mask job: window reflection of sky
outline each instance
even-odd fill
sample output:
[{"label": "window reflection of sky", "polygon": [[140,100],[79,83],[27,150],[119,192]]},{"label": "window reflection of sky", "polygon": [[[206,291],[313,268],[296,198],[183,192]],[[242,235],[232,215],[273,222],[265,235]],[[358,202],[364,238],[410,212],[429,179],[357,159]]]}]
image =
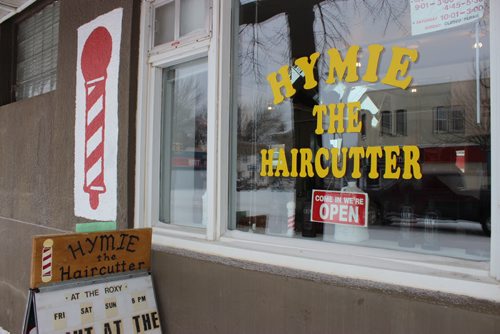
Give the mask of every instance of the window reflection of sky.
[{"label": "window reflection of sky", "polygon": [[[316,5],[314,28],[316,44],[316,49],[323,52],[332,47],[343,49],[349,45],[357,44],[364,48],[370,44],[377,43],[384,45],[386,50],[380,64],[380,75],[384,74],[390,60],[390,47],[396,45],[412,48],[417,47],[420,55],[419,61],[412,65],[411,71],[416,85],[436,83],[442,81],[456,81],[472,79],[474,75],[472,66],[466,66],[473,62],[475,57],[475,24],[468,24],[455,28],[413,37],[411,36],[410,15],[409,7],[402,11],[398,21],[387,23],[383,15],[374,15],[364,6],[352,6],[351,2],[341,2],[325,1],[320,4],[321,12]],[[252,73],[264,80],[266,74],[289,62],[289,45],[287,33],[288,22],[285,15],[281,14],[254,26],[245,26],[240,33],[240,52],[244,52],[241,59],[247,62],[251,60],[259,64],[242,64],[243,68],[248,66],[261,72]],[[483,28],[479,32],[482,45],[480,56],[482,61],[488,60],[489,44],[488,32],[484,27],[488,25],[483,22]],[[320,73],[325,73],[328,58],[322,54],[320,61],[321,68]],[[360,57],[361,66],[360,73],[365,67],[367,54],[361,52]],[[338,37],[335,41],[331,35],[340,35],[346,42],[341,44]],[[401,1],[396,1],[397,6],[401,11]],[[251,1],[242,1],[243,4]],[[257,88],[254,82],[253,89]],[[482,19],[487,21],[488,17]]]},{"label": "window reflection of sky", "polygon": [[[411,26],[410,7],[408,3],[400,0],[388,0],[385,9],[381,8],[374,15],[373,10],[378,1],[353,1],[332,1],[328,0],[315,5],[314,36],[317,51],[321,53],[318,63],[320,99],[342,88],[350,92],[364,90],[368,92],[389,89],[381,83],[365,83],[361,81],[351,84],[343,83],[339,86],[323,84],[328,71],[329,56],[325,52],[330,48],[335,47],[345,52],[350,45],[360,45],[362,49],[359,55],[360,68],[358,70],[361,77],[364,72],[369,55],[365,51],[368,45],[377,43],[385,47],[379,66],[379,77],[383,77],[391,59],[391,46],[399,46],[419,49],[419,60],[410,66],[409,74],[413,77],[412,86],[418,86],[475,79],[475,24],[466,24],[458,27],[417,36],[411,36]],[[240,81],[240,104],[253,113],[253,105],[258,101],[264,101],[263,106],[272,105],[272,94],[266,79],[267,74],[277,70],[282,66],[294,62],[290,58],[289,24],[287,14],[281,13],[261,23],[240,27],[239,41]],[[488,11],[481,21],[479,36],[482,46],[480,52],[480,63],[482,68],[489,66],[489,48]],[[291,128],[291,106],[288,100],[272,109],[279,111],[287,128]],[[372,100],[366,96],[359,99],[364,104],[363,109],[369,110],[372,115],[379,111]],[[255,2],[251,0],[241,0],[241,5]],[[372,118],[373,126],[377,126],[377,120]],[[256,20],[259,13],[257,5]]]}]

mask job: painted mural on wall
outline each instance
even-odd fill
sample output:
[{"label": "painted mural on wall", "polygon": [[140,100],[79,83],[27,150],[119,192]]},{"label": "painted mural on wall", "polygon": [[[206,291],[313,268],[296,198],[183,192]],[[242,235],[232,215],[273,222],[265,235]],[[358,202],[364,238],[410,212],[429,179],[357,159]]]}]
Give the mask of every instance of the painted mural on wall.
[{"label": "painted mural on wall", "polygon": [[118,140],[118,87],[120,54],[121,32],[123,9],[119,8],[102,15],[78,28],[78,51],[76,81],[75,153],[74,210],[76,216],[97,220],[116,220],[117,200],[117,162]]}]

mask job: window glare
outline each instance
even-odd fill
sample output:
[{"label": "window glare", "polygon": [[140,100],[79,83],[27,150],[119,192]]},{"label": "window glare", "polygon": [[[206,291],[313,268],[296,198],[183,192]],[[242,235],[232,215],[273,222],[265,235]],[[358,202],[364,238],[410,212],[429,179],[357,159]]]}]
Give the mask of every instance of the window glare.
[{"label": "window glare", "polygon": [[206,5],[206,0],[180,0],[180,37],[185,36],[191,33],[205,29]]},{"label": "window glare", "polygon": [[160,221],[179,225],[196,226],[200,227],[206,225],[206,217],[204,203],[206,189],[207,145],[207,59],[200,59],[164,69],[163,74],[162,121],[162,130],[160,190]]},{"label": "window glare", "polygon": [[175,38],[175,2],[173,1],[161,6],[160,6],[155,9],[154,36],[154,46],[169,42],[173,41]]}]

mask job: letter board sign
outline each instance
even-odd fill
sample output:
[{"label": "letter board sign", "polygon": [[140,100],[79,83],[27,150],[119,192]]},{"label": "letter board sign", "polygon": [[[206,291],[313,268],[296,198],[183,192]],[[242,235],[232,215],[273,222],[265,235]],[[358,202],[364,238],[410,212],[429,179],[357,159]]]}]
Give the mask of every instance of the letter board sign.
[{"label": "letter board sign", "polygon": [[135,273],[133,277],[123,278],[101,278],[94,282],[83,284],[74,282],[61,284],[57,289],[41,288],[39,292],[30,289],[28,312],[26,319],[31,318],[31,324],[26,323],[22,334],[112,334],[141,333],[162,334],[158,310],[156,304],[153,286],[150,274],[145,273],[139,274]]}]

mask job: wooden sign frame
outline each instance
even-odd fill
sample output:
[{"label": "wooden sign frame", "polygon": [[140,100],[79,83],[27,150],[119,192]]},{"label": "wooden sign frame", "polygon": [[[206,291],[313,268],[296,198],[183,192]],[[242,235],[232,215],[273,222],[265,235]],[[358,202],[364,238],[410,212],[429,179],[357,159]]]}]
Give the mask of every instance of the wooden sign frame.
[{"label": "wooden sign frame", "polygon": [[77,279],[90,278],[122,273],[138,271],[150,271],[151,263],[151,248],[152,228],[145,228],[103,232],[37,236],[33,240],[30,288],[34,289],[51,284]]}]

